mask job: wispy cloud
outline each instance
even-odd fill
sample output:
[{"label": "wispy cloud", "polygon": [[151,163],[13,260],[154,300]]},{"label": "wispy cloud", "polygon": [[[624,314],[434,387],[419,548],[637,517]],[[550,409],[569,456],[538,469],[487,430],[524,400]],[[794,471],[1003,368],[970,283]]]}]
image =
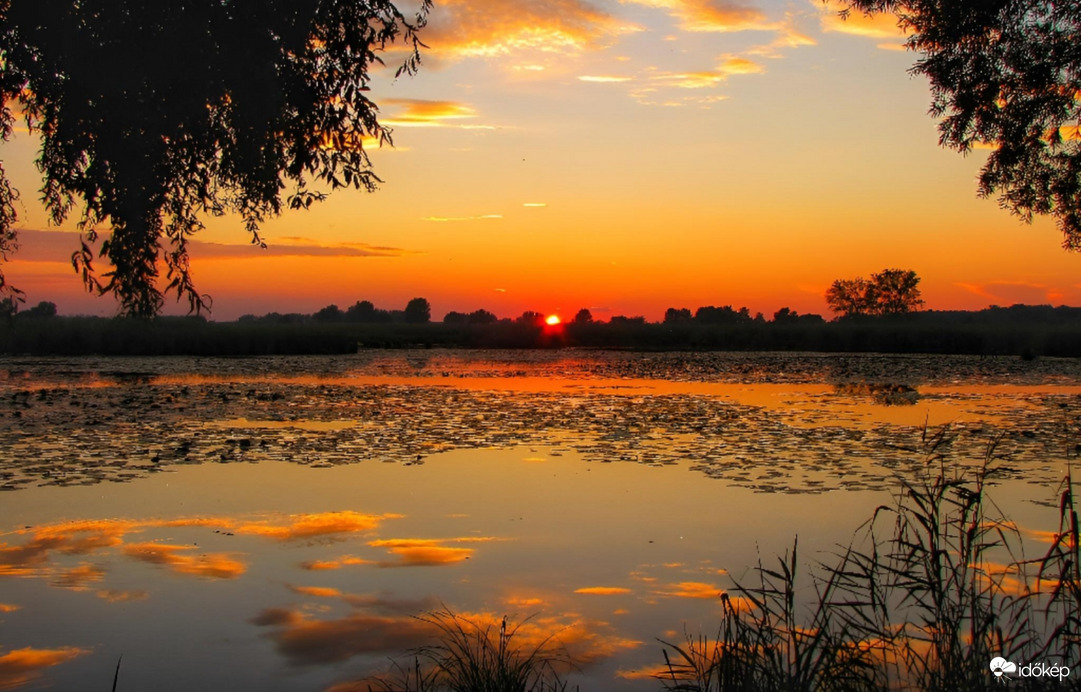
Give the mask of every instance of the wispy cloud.
[{"label": "wispy cloud", "polygon": [[592,83],[620,83],[632,81],[632,77],[622,76],[587,75],[582,75],[577,78],[580,81]]},{"label": "wispy cloud", "polygon": [[680,21],[680,28],[686,31],[703,32],[722,32],[756,30],[774,30],[775,26],[761,10],[750,5],[722,0],[622,0],[627,3],[662,9],[666,11]]},{"label": "wispy cloud", "polygon": [[883,13],[868,15],[858,11],[841,14],[847,5],[841,0],[810,0],[820,13],[821,28],[825,32],[835,32],[875,39],[897,39],[892,43],[879,44],[879,48],[892,49],[903,49],[903,41],[906,35],[896,16],[891,13]]},{"label": "wispy cloud", "polygon": [[423,37],[435,58],[496,57],[524,51],[552,53],[567,55],[606,45],[615,37],[638,29],[634,25],[619,19],[582,0],[444,0],[436,5]]},{"label": "wispy cloud", "polygon": [[450,222],[459,222],[481,220],[495,220],[505,218],[500,214],[486,214],[481,215],[458,217],[445,217],[435,216],[423,217],[422,220],[426,221],[443,223]]},{"label": "wispy cloud", "polygon": [[[372,245],[360,242],[348,242],[333,244],[321,244],[310,238],[299,236],[283,236],[279,238],[268,238],[265,250],[249,243],[222,243],[193,240],[189,242],[189,249],[194,259],[253,259],[271,256],[340,257],[395,257],[414,254],[414,251],[396,247]],[[20,248],[10,259],[15,262],[39,262],[60,263],[69,267],[72,252],[79,248],[80,235],[72,232],[26,229],[18,231]],[[65,278],[70,281],[70,273],[65,273]]]},{"label": "wispy cloud", "polygon": [[459,102],[444,100],[405,99],[393,98],[382,101],[385,105],[397,107],[398,113],[382,120],[384,124],[394,127],[464,127],[459,121],[475,118],[477,114],[476,110],[469,105]]}]

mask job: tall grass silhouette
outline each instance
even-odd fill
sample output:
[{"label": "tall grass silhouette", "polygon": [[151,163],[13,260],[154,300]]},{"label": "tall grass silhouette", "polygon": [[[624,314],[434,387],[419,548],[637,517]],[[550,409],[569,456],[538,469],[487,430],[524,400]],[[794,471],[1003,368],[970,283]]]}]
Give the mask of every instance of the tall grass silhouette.
[{"label": "tall grass silhouette", "polygon": [[[664,641],[665,669],[657,677],[667,690],[693,692],[921,690],[925,692],[983,690],[996,679],[988,665],[996,656],[1020,663],[1045,661],[1067,666],[1081,664],[1081,574],[1078,524],[1071,471],[1067,473],[1059,493],[1059,525],[1042,557],[1025,558],[1022,530],[1006,518],[987,493],[989,481],[997,474],[997,441],[989,445],[981,467],[967,470],[950,462],[948,429],[923,433],[925,464],[917,479],[900,479],[895,504],[878,508],[849,545],[836,552],[833,563],[819,563],[802,576],[798,569],[798,542],[772,565],[758,562],[753,584],[737,583],[722,599],[721,623],[716,637],[689,637],[682,645]],[[1023,689],[1077,689],[1080,670],[1069,680],[1009,677],[1010,685]],[[800,599],[804,580],[809,580],[813,597]]]}]

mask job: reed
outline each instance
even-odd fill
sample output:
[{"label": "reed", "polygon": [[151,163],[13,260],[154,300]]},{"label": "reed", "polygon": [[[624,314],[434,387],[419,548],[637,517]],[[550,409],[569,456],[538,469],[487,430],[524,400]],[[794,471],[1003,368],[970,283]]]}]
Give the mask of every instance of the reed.
[{"label": "reed", "polygon": [[[996,679],[988,664],[998,656],[1018,663],[1043,661],[1077,667],[1081,662],[1081,567],[1072,474],[1067,472],[1060,494],[1059,525],[1042,557],[1025,558],[1021,530],[1005,517],[986,492],[998,466],[997,442],[990,445],[979,468],[965,468],[950,462],[948,428],[923,435],[925,462],[918,478],[900,480],[895,503],[879,507],[848,544],[837,551],[830,563],[818,562],[805,577],[798,576],[797,543],[771,567],[758,563],[754,585],[734,583],[732,594],[722,597],[722,620],[716,638],[689,637],[682,647],[664,641],[666,671],[657,676],[666,689],[682,692],[819,691],[919,690],[925,692],[983,690]],[[1067,681],[1010,677],[1009,684],[1022,689],[1078,689],[1081,667]],[[800,606],[800,579],[810,579],[811,591]]]},{"label": "reed", "polygon": [[569,658],[552,636],[530,643],[522,643],[522,627],[528,620],[512,624],[505,615],[498,624],[475,620],[446,610],[420,616],[420,620],[432,626],[437,634],[437,642],[415,650],[411,666],[395,663],[390,675],[369,683],[369,690],[389,692],[564,692],[569,688],[558,671],[572,667]]}]

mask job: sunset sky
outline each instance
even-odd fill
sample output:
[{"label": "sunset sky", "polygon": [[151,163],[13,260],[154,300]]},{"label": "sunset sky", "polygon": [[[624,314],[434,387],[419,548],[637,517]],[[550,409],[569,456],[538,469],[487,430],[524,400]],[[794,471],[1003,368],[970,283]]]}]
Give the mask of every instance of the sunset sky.
[{"label": "sunset sky", "polygon": [[[269,250],[252,248],[237,217],[212,218],[192,249],[195,284],[214,299],[213,319],[228,320],[246,313],[311,312],[333,302],[344,308],[364,298],[383,308],[401,309],[414,296],[428,297],[436,320],[448,311],[484,308],[504,317],[530,310],[568,315],[585,306],[599,319],[619,314],[661,319],[665,308],[732,304],[770,315],[781,306],[828,315],[823,295],[830,282],[896,267],[917,271],[929,309],[972,309],[1023,302],[1081,305],[1081,257],[1061,250],[1061,236],[1049,218],[1028,225],[976,195],[975,178],[985,152],[965,157],[939,147],[926,80],[907,73],[918,56],[905,51],[893,18],[839,20],[836,6],[810,0],[438,0],[424,39],[429,45],[420,74],[391,81],[392,68],[379,75],[371,90],[397,147],[372,152],[376,173],[386,181],[376,193],[340,192],[308,212],[291,212],[263,226]],[[36,142],[25,134],[2,146],[3,163],[21,192],[21,248],[3,268],[11,283],[26,291],[28,304],[53,300],[63,314],[115,314],[115,300],[86,295],[67,258],[78,245],[73,220],[60,230],[49,226],[37,200]]]}]

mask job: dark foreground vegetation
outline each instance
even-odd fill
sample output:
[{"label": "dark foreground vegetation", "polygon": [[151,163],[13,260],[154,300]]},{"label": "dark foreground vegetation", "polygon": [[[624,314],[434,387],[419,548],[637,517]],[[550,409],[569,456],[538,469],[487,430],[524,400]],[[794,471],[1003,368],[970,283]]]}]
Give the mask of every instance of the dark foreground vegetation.
[{"label": "dark foreground vegetation", "polygon": [[500,319],[482,310],[469,315],[452,314],[442,323],[390,313],[378,321],[327,320],[315,315],[272,315],[229,322],[213,322],[201,317],[161,317],[149,320],[126,318],[68,317],[51,314],[46,304],[0,319],[0,352],[11,354],[70,355],[206,355],[345,354],[365,348],[553,348],[568,347],[651,350],[872,352],[1081,357],[1081,308],[1041,306],[996,307],[976,312],[927,311],[898,315],[845,317],[829,322],[816,315],[799,315],[784,309],[769,320],[729,308],[701,308],[695,316],[688,311],[670,311],[664,322],[651,323],[640,317],[614,317],[606,322],[580,318],[557,326],[546,325],[539,314],[528,313],[514,320]]},{"label": "dark foreground vegetation", "polygon": [[[722,611],[716,635],[688,635],[685,642],[662,642],[663,661],[653,675],[664,690],[683,692],[973,692],[1001,684],[1020,690],[1081,690],[1081,574],[1078,520],[1070,473],[1062,482],[1058,527],[1043,534],[1041,550],[1026,558],[1022,538],[1027,531],[999,513],[987,492],[997,472],[993,444],[981,468],[961,470],[947,460],[950,438],[945,430],[924,437],[927,464],[918,479],[899,479],[895,505],[881,506],[856,534],[852,544],[807,570],[798,553],[798,540],[787,554],[757,565],[749,582],[738,583],[720,596]],[[415,650],[409,664],[396,663],[392,672],[369,682],[368,689],[389,692],[471,690],[548,692],[569,689],[562,671],[572,670],[555,636],[540,643],[515,641],[517,628],[480,623],[445,611],[420,618],[437,626],[438,643]]]}]

